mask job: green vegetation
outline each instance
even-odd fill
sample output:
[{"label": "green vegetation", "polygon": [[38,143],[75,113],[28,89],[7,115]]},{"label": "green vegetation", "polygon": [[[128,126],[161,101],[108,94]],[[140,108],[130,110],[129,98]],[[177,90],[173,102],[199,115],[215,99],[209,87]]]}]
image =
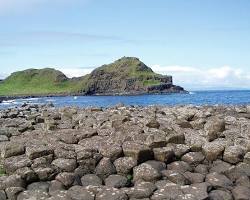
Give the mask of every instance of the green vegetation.
[{"label": "green vegetation", "polygon": [[124,85],[124,81],[129,80],[131,81],[131,83],[136,85],[136,88],[142,88],[154,85],[157,85],[161,83],[161,79],[163,76],[155,73],[147,66],[137,58],[129,57],[124,57],[108,65],[104,65],[94,70],[91,74],[83,76],[79,78],[75,78],[71,79],[67,77],[61,72],[51,68],[39,69],[30,69],[14,73],[0,83],[0,96],[4,96],[41,95],[53,95],[83,93],[91,91],[94,93],[98,84],[97,89],[103,88],[108,89],[102,86],[107,85],[114,83],[120,83],[120,84],[113,85],[109,88],[115,88],[122,91]]},{"label": "green vegetation", "polygon": [[149,86],[158,85],[160,84],[160,81],[156,80],[146,80],[144,81],[143,82],[144,87],[145,86]]},{"label": "green vegetation", "polygon": [[31,69],[19,72],[15,72],[0,84],[0,95],[36,95],[51,94],[70,93],[79,91],[82,87],[82,84],[84,84],[84,80],[76,80],[68,79],[62,72],[49,68],[44,69],[40,70],[35,69]]}]

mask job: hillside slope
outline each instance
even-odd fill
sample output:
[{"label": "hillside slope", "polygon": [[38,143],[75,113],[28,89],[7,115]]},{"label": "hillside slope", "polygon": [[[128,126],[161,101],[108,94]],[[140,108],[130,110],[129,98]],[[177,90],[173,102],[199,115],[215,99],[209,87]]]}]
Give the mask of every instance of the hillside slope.
[{"label": "hillside slope", "polygon": [[147,66],[137,58],[129,57],[124,57],[108,65],[104,65],[94,70],[88,75],[77,78],[70,79],[61,72],[52,68],[38,69],[30,69],[13,73],[0,83],[0,96],[43,95],[69,95],[73,94],[88,95],[114,95],[154,93],[184,92],[184,89],[178,86],[172,85],[172,76],[164,76],[153,72],[152,69]]},{"label": "hillside slope", "polygon": [[0,95],[4,95],[4,96],[8,95],[12,96],[19,95],[40,95],[49,94],[68,93],[79,90],[80,86],[79,85],[80,81],[75,81],[66,77],[63,73],[57,70],[50,68],[43,69],[30,69],[18,72],[13,73],[3,81],[0,84]]},{"label": "hillside slope", "polygon": [[164,76],[153,72],[152,69],[147,66],[137,58],[131,57],[124,57],[108,65],[104,65],[96,69],[92,72],[88,78],[86,89],[86,94],[100,94],[98,95],[107,94],[133,94],[148,93],[171,92],[179,92],[184,89],[172,85],[172,76]]}]

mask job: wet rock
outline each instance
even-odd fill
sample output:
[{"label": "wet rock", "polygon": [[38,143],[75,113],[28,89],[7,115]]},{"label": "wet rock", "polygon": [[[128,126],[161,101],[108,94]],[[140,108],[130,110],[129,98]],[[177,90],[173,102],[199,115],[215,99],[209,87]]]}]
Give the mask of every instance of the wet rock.
[{"label": "wet rock", "polygon": [[88,175],[84,175],[81,179],[81,182],[82,186],[100,186],[102,185],[102,181],[97,175],[93,174],[86,174]]},{"label": "wet rock", "polygon": [[226,146],[223,156],[223,160],[232,164],[238,163],[239,162],[243,160],[244,156],[244,150],[239,146],[228,146],[227,148]]},{"label": "wet rock", "polygon": [[130,173],[134,166],[135,167],[137,165],[137,161],[134,158],[130,157],[122,157],[115,160],[114,165],[118,174],[125,175]]}]

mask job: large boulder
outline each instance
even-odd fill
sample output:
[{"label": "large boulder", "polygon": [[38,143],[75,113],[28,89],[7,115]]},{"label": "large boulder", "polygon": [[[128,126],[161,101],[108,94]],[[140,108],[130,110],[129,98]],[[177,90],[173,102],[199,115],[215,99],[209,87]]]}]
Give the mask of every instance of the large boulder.
[{"label": "large boulder", "polygon": [[74,159],[69,159],[59,158],[55,160],[52,163],[53,166],[57,167],[60,171],[67,172],[72,172],[76,169],[77,165],[76,160]]},{"label": "large boulder", "polygon": [[137,164],[137,160],[133,159],[135,158],[129,157],[122,157],[115,160],[114,165],[118,174],[125,175],[129,174],[132,170]]},{"label": "large boulder", "polygon": [[168,147],[164,147],[160,148],[155,148],[153,149],[154,155],[155,160],[161,161],[162,162],[169,163],[174,160],[175,154],[172,148]]},{"label": "large boulder", "polygon": [[15,156],[8,158],[5,159],[3,165],[5,169],[6,173],[13,173],[18,169],[25,167],[27,167],[31,166],[32,163],[30,159],[24,155],[19,155],[21,156]]},{"label": "large boulder", "polygon": [[228,146],[227,148],[226,146],[223,156],[223,160],[232,164],[235,164],[243,160],[245,152],[244,151],[240,146]]},{"label": "large boulder", "polygon": [[3,149],[1,153],[1,157],[4,158],[9,158],[9,157],[21,155],[25,153],[25,146],[22,144],[10,143],[6,145]]},{"label": "large boulder", "polygon": [[206,182],[210,183],[214,188],[219,189],[231,189],[233,185],[233,182],[224,175],[222,174],[216,173],[218,172],[214,172],[209,174],[206,176]]},{"label": "large boulder", "polygon": [[116,169],[115,167],[109,158],[103,158],[98,164],[95,170],[95,174],[97,175],[102,179],[104,179],[111,175],[116,173]]},{"label": "large boulder", "polygon": [[93,174],[86,174],[88,175],[84,175],[81,179],[81,182],[82,186],[100,186],[102,185],[102,181],[97,175]]},{"label": "large boulder", "polygon": [[109,177],[105,179],[105,185],[109,187],[118,188],[122,188],[128,186],[129,183],[127,177],[126,177],[119,175],[110,175]]},{"label": "large boulder", "polygon": [[29,158],[33,160],[33,159],[48,155],[49,155],[54,153],[53,149],[50,148],[50,147],[43,145],[34,145],[26,147],[26,154]]},{"label": "large boulder", "polygon": [[212,141],[219,137],[219,134],[225,130],[225,120],[223,119],[219,119],[221,118],[214,117],[207,121],[205,125],[204,124],[204,128],[208,141]]},{"label": "large boulder", "polygon": [[224,148],[225,148],[223,143],[218,141],[214,141],[212,142],[206,143],[202,148],[202,150],[204,154],[205,155],[207,160],[212,161],[216,160],[217,158],[223,154]]}]

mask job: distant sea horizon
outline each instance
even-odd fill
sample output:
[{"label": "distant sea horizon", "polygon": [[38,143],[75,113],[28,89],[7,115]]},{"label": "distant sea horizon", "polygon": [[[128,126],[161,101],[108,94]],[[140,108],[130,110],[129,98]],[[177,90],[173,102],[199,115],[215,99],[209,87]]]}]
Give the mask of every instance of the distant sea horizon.
[{"label": "distant sea horizon", "polygon": [[120,104],[138,106],[144,106],[157,105],[164,106],[187,105],[195,105],[199,106],[206,105],[250,105],[250,89],[248,90],[203,90],[196,91],[198,90],[189,91],[189,94],[165,94],[147,95],[125,96],[75,96],[53,97],[44,97],[23,99],[19,99],[4,101],[0,104],[0,109],[4,109],[21,106],[25,103],[30,104],[39,104],[37,105],[52,103],[57,107],[66,107],[70,106],[81,107],[111,107]]}]

